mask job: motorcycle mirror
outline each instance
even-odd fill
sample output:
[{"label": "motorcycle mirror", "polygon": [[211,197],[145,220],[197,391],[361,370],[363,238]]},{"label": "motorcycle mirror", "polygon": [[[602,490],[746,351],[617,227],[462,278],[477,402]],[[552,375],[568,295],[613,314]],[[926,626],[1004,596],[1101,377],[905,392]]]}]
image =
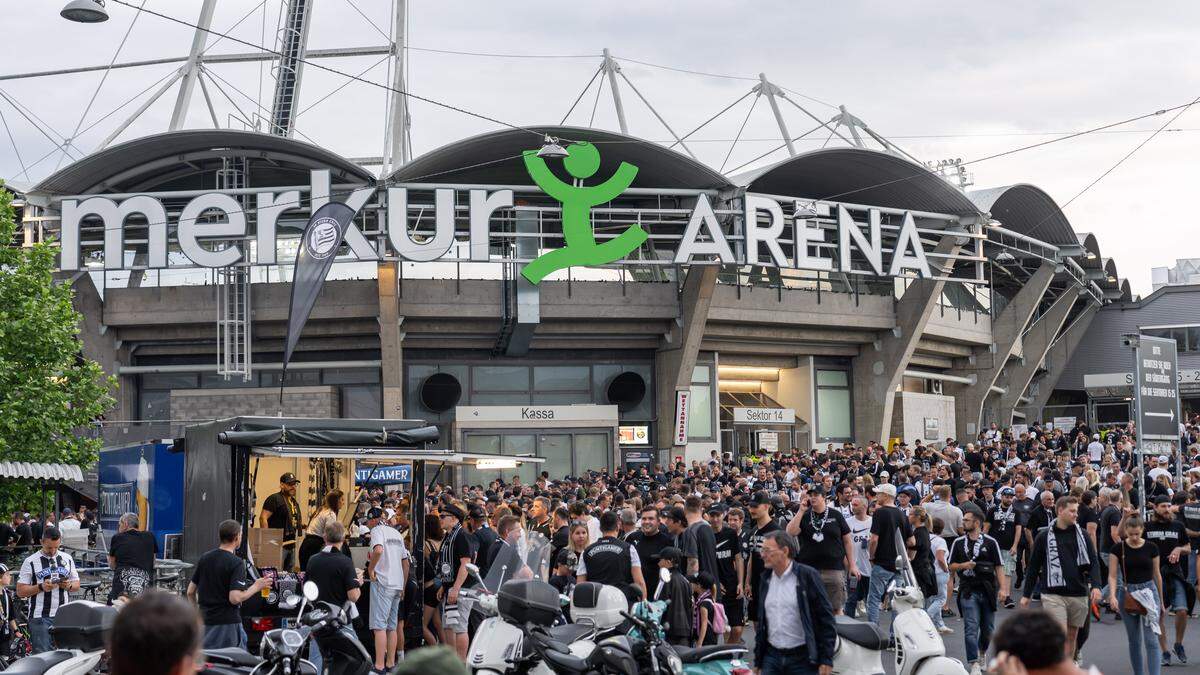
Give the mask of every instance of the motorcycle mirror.
[{"label": "motorcycle mirror", "polygon": [[289,593],[278,603],[281,610],[290,611],[296,608],[301,603],[301,596],[295,594]]},{"label": "motorcycle mirror", "polygon": [[319,591],[318,587],[312,580],[304,582],[302,589],[304,596],[309,602],[315,602],[319,595]]},{"label": "motorcycle mirror", "polygon": [[479,569],[476,564],[471,563],[466,564],[467,571],[471,574],[479,574]]},{"label": "motorcycle mirror", "polygon": [[660,580],[663,584],[669,584],[671,580],[671,575],[668,569],[664,568],[660,568],[659,576]]}]

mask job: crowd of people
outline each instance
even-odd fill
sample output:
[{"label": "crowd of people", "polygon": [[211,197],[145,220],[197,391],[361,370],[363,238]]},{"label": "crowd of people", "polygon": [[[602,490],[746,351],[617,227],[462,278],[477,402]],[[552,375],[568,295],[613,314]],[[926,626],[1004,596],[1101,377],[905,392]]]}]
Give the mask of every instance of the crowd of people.
[{"label": "crowd of people", "polygon": [[[583,581],[620,587],[629,598],[660,597],[671,600],[665,618],[668,640],[684,646],[743,642],[753,629],[754,661],[763,673],[831,673],[836,615],[854,616],[884,627],[890,586],[908,569],[925,598],[927,615],[945,637],[954,634],[944,618],[961,616],[963,645],[973,673],[987,669],[989,649],[1001,652],[995,619],[998,609],[1035,604],[1060,629],[1065,663],[1079,663],[1092,625],[1105,611],[1119,616],[1127,634],[1131,673],[1157,674],[1162,665],[1188,662],[1183,639],[1196,598],[1200,524],[1200,429],[1195,418],[1181,429],[1181,443],[1162,456],[1141,456],[1133,427],[1045,429],[1036,424],[1016,435],[993,425],[970,442],[839,445],[735,458],[713,452],[707,460],[554,478],[544,473],[528,484],[516,475],[473,486],[432,485],[427,495],[424,542],[413,543],[408,497],[401,491],[367,490],[353,504],[339,491],[331,492],[303,527],[292,474],[281,475],[279,492],[265,501],[259,525],[284,528],[292,563],[318,584],[322,601],[355,601],[370,581],[368,626],[375,636],[375,667],[383,672],[404,659],[406,617],[427,644],[445,644],[465,660],[469,642],[474,564],[486,579],[492,567],[539,536],[549,543],[548,580],[564,594]],[[239,605],[264,587],[238,556],[243,526],[228,520],[220,526],[219,546],[199,560],[186,593],[200,608],[205,647],[245,645]],[[57,553],[58,527],[46,524],[40,533],[42,548],[26,558],[18,574],[16,592],[30,604],[35,646],[46,646],[55,608],[79,585],[69,557]],[[127,549],[112,567],[138,567],[145,555],[133,513]],[[369,547],[366,569],[356,570],[345,552],[349,543]],[[415,586],[413,569],[420,569],[423,586]],[[138,585],[138,575],[129,573],[124,584]],[[511,575],[529,571],[503,563]],[[16,536],[30,525],[13,521]]]},{"label": "crowd of people", "polygon": [[[1139,458],[1133,427],[1045,429],[1036,424],[1016,436],[993,425],[971,442],[836,445],[734,459],[714,453],[707,461],[553,478],[544,473],[529,485],[516,476],[462,488],[436,484],[429,493],[426,549],[415,557],[426,565],[421,626],[427,642],[444,641],[465,657],[468,608],[459,594],[473,583],[462,565],[472,561],[485,570],[498,549],[532,531],[552,541],[551,582],[563,590],[580,581],[599,581],[625,588],[631,598],[658,594],[658,568],[670,569],[668,635],[674,643],[693,645],[741,641],[748,625],[754,627],[760,664],[792,651],[787,627],[776,640],[769,587],[790,568],[772,565],[772,552],[787,551],[775,561],[794,565],[799,583],[818,583],[822,605],[802,612],[809,664],[819,672],[832,662],[832,617],[842,613],[878,624],[888,605],[887,590],[900,573],[898,554],[907,556],[933,622],[945,636],[953,633],[944,618],[955,613],[962,617],[964,647],[972,669],[984,669],[998,608],[1037,603],[1061,624],[1071,661],[1079,660],[1091,623],[1105,611],[1119,614],[1129,634],[1131,671],[1156,674],[1161,665],[1188,660],[1182,640],[1195,598],[1197,553],[1200,549],[1200,429],[1192,419],[1171,454]],[[382,509],[402,532],[408,528],[402,494],[375,491],[359,509]],[[1136,613],[1129,598],[1141,598],[1143,612]]]}]

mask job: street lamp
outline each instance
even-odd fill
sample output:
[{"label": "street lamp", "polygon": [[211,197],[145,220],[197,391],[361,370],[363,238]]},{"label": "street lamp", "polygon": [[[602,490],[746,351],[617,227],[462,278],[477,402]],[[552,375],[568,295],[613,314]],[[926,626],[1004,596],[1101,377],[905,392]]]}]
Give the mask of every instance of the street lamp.
[{"label": "street lamp", "polygon": [[564,158],[569,155],[568,151],[562,146],[557,138],[547,135],[544,138],[543,147],[537,152],[537,156],[543,158]]},{"label": "street lamp", "polygon": [[1016,262],[1016,257],[1006,250],[1002,250],[994,258],[995,262],[1002,265],[1010,264]]},{"label": "street lamp", "polygon": [[70,0],[59,13],[62,17],[71,21],[82,23],[97,23],[107,21],[109,17],[105,7],[104,0]]}]

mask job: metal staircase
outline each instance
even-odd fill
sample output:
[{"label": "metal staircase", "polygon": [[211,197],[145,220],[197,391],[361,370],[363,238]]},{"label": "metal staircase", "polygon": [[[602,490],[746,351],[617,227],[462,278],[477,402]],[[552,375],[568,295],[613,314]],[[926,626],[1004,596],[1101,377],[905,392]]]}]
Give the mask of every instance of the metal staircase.
[{"label": "metal staircase", "polygon": [[305,56],[311,4],[310,0],[288,0],[286,16],[280,29],[277,44],[277,50],[282,55],[272,67],[276,82],[272,112],[270,134],[291,137],[295,116],[297,95],[299,90],[303,63]]}]

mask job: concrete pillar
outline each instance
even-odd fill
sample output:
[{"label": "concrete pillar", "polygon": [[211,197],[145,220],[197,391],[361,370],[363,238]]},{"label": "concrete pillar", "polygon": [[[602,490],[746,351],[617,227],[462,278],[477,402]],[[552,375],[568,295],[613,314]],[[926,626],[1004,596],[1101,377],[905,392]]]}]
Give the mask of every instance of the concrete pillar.
[{"label": "concrete pillar", "polygon": [[1015,408],[1025,413],[1028,421],[1042,420],[1043,411],[1056,385],[1073,353],[1086,333],[1100,306],[1091,303],[1065,330],[1059,338],[1051,346],[1044,359],[1046,372],[1039,380],[1035,393],[1031,392],[1027,395],[1031,402],[1024,406],[1017,402]]},{"label": "concrete pillar", "polygon": [[1078,297],[1075,287],[1071,287],[1063,291],[1062,295],[1030,326],[1023,339],[1023,357],[1011,362],[1004,368],[997,385],[1004,388],[1006,392],[999,396],[999,402],[996,409],[996,421],[1001,427],[1010,425],[1012,421],[1012,412],[1028,387],[1033,377],[1059,333]]},{"label": "concrete pillar", "polygon": [[981,428],[992,420],[982,420],[983,406],[1003,367],[1020,342],[1023,331],[1039,305],[1055,274],[1057,263],[1045,260],[1009,303],[992,321],[992,344],[987,352],[976,351],[970,358],[958,361],[948,374],[963,377],[975,377],[976,383],[971,385],[946,382],[944,388],[945,393],[955,398],[957,438],[974,438]]},{"label": "concrete pillar", "polygon": [[403,396],[402,338],[398,302],[398,262],[381,262],[377,266],[379,309],[378,319],[380,326],[382,404],[382,414],[384,419],[398,419],[404,417]]},{"label": "concrete pillar", "polygon": [[[889,333],[879,334],[873,345],[864,345],[853,362],[853,406],[855,439],[861,444],[871,441],[886,443],[890,430],[896,390],[927,323],[942,294],[946,282],[938,279],[920,279],[913,282],[895,305],[896,327]],[[957,236],[945,235],[939,242],[933,253],[941,255],[954,255],[960,247]],[[930,268],[936,276],[951,274],[953,266],[952,260],[930,257]]]},{"label": "concrete pillar", "polygon": [[679,299],[679,315],[663,346],[656,352],[655,369],[657,424],[656,447],[660,449],[673,447],[676,392],[689,390],[692,375],[703,336],[719,269],[718,265],[693,265],[688,270]]}]

